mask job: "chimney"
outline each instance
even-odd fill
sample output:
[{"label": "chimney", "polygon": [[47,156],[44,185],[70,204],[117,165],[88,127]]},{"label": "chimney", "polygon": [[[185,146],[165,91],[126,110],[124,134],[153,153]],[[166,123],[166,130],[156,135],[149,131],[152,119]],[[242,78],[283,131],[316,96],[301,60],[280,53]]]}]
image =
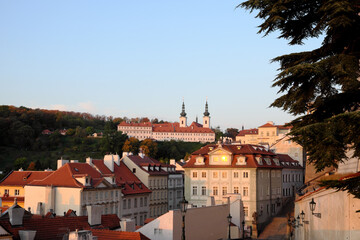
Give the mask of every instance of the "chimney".
[{"label": "chimney", "polygon": [[122,218],[120,222],[120,225],[121,231],[131,232],[135,232],[136,228],[135,230],[135,223],[134,219],[124,218]]},{"label": "chimney", "polygon": [[267,121],[268,124],[274,125],[274,122],[272,121]]},{"label": "chimney", "polygon": [[129,152],[123,152],[122,157],[128,156],[129,154]]},{"label": "chimney", "polygon": [[35,239],[36,231],[32,230],[19,230],[19,233],[18,231],[20,238],[20,240],[33,240]]},{"label": "chimney", "polygon": [[38,202],[37,207],[36,214],[39,215],[43,216],[44,214],[44,208],[42,202]]},{"label": "chimney", "polygon": [[70,160],[71,163],[78,163],[80,161],[76,160]]},{"label": "chimney", "polygon": [[143,152],[142,148],[139,149],[139,154],[138,155],[142,158],[144,158],[145,154]]},{"label": "chimney", "polygon": [[90,226],[100,225],[101,223],[102,210],[103,206],[97,205],[89,205],[91,206],[87,206],[88,218],[88,222]]},{"label": "chimney", "polygon": [[25,209],[24,209],[20,207],[10,207],[8,210],[9,216],[9,220],[12,226],[21,226],[23,223],[23,217]]},{"label": "chimney", "polygon": [[170,159],[170,165],[176,165],[175,159]]},{"label": "chimney", "polygon": [[119,167],[120,165],[120,157],[117,153],[115,156],[114,154],[114,161]]},{"label": "chimney", "polygon": [[104,158],[104,164],[109,168],[111,172],[114,172],[114,155],[110,154],[111,155],[105,155]]},{"label": "chimney", "polygon": [[68,160],[63,160],[62,158],[59,160],[57,160],[57,169],[61,168],[63,166],[70,161]]},{"label": "chimney", "polygon": [[92,165],[92,158],[91,157],[87,157],[86,159],[86,163],[90,165]]}]

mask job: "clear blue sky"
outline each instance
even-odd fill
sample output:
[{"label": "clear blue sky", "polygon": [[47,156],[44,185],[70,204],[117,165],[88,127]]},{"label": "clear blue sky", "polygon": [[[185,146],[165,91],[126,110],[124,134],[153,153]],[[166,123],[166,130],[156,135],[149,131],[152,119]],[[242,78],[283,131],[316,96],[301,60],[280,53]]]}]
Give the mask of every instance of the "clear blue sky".
[{"label": "clear blue sky", "polygon": [[276,97],[277,89],[271,88],[272,81],[276,75],[277,63],[270,63],[271,59],[279,55],[296,51],[309,50],[319,46],[320,40],[308,41],[305,46],[297,47],[288,46],[286,41],[277,39],[275,34],[265,37],[256,33],[260,21],[252,14],[242,9],[234,9],[242,1],[224,0],[202,0],[160,1],[89,0],[33,1],[1,0],[0,5],[0,79],[1,86],[0,104],[38,108],[68,110],[118,117],[142,117],[157,118],[169,121],[177,121],[181,110],[182,99],[184,96],[189,122],[194,121],[197,115],[201,120],[207,96],[212,126],[244,128],[257,127],[270,120],[278,124],[282,124],[295,118],[281,110],[267,108]]}]

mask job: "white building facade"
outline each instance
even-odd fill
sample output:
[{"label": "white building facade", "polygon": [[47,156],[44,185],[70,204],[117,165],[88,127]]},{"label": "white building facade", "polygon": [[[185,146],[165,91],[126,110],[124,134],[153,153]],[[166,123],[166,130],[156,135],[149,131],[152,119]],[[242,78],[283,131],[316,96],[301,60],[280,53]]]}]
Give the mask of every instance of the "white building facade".
[{"label": "white building facade", "polygon": [[242,144],[243,145],[212,144],[204,147],[199,150],[192,153],[190,160],[183,166],[185,170],[185,198],[195,207],[199,207],[206,206],[209,197],[214,197],[216,204],[222,204],[224,197],[227,197],[229,193],[240,194],[243,203],[246,225],[251,226],[254,212],[257,214],[257,222],[260,224],[266,222],[269,218],[277,213],[281,208],[281,191],[282,167],[276,155],[272,152],[261,146]]},{"label": "white building facade", "polygon": [[119,132],[120,131],[126,134],[130,137],[134,137],[140,140],[148,139],[152,139],[160,141],[166,141],[175,140],[187,142],[215,142],[215,133],[211,130],[210,125],[210,114],[208,111],[208,105],[206,101],[205,111],[203,118],[203,124],[200,124],[194,121],[189,127],[187,124],[187,120],[184,102],[182,107],[182,111],[180,114],[179,122],[169,123],[153,124],[149,122],[139,123],[128,123],[124,121],[119,124],[117,128]]}]

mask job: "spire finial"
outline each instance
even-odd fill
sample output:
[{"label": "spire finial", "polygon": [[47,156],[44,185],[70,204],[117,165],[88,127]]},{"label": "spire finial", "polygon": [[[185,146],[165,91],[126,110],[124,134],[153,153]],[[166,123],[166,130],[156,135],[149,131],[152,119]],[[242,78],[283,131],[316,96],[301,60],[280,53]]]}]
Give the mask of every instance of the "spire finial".
[{"label": "spire finial", "polygon": [[206,100],[205,109],[204,116],[209,116],[210,114],[208,111],[208,101],[207,103],[208,99],[206,96]]},{"label": "spire finial", "polygon": [[182,110],[182,112],[180,114],[181,117],[185,117],[186,116],[185,107],[184,101],[184,97],[183,96]]}]

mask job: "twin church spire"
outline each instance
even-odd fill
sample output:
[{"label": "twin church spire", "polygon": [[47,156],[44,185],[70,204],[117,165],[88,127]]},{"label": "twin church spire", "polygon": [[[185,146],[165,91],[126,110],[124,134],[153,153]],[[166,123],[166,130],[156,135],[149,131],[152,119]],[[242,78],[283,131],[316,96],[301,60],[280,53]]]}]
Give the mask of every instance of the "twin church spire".
[{"label": "twin church spire", "polygon": [[[208,102],[206,98],[205,110],[203,118],[203,127],[206,128],[210,128],[210,114],[208,110]],[[182,112],[180,114],[180,127],[186,127],[187,125],[187,119],[185,109],[184,99],[183,98],[182,108]],[[197,120],[196,121],[197,123]]]}]

